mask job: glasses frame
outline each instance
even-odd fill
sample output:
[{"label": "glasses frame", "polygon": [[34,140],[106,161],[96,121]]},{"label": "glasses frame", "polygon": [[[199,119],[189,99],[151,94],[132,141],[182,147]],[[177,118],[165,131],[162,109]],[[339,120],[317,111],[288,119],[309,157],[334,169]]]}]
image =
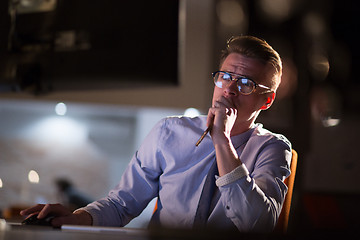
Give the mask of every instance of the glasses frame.
[{"label": "glasses frame", "polygon": [[[215,77],[217,73],[224,73],[229,75],[230,76],[230,80],[228,80],[228,84],[229,83],[232,81],[236,81],[237,84],[239,93],[243,94],[244,95],[249,95],[255,91],[258,87],[269,90],[262,93],[267,93],[272,91],[271,88],[261,84],[256,83],[255,81],[249,78],[238,74],[226,72],[227,71],[216,71],[212,73],[213,81],[214,79],[214,84],[218,87],[216,84],[217,80]],[[238,83],[238,82],[243,79],[247,79],[253,83],[254,85],[253,89],[248,93],[243,93],[239,88],[240,87]],[[232,76],[237,76],[237,78],[235,78]],[[223,88],[221,87],[220,87],[218,88]]]}]

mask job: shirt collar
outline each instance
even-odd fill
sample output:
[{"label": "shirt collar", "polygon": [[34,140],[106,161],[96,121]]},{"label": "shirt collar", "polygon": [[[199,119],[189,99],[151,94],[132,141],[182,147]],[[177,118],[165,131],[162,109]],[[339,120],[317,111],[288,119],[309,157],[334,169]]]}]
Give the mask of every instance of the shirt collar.
[{"label": "shirt collar", "polygon": [[255,128],[253,125],[250,129],[245,132],[242,133],[231,137],[231,139],[232,143],[235,148],[236,149],[243,145],[244,144],[248,141]]}]

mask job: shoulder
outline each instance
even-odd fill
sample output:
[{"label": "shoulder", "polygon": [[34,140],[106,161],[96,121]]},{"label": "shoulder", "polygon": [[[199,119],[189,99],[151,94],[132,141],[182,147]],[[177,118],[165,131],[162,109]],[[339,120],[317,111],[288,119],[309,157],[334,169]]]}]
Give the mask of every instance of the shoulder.
[{"label": "shoulder", "polygon": [[191,117],[181,116],[170,116],[160,120],[153,128],[150,132],[151,141],[155,141],[159,144],[161,142],[168,145],[170,141],[174,142],[175,141],[183,141],[186,139],[198,138],[202,133],[206,127],[206,116]]},{"label": "shoulder", "polygon": [[262,124],[256,124],[254,128],[254,130],[251,136],[250,137],[251,140],[261,143],[266,144],[279,144],[289,149],[291,149],[292,146],[290,141],[283,135],[281,134],[275,133],[269,130],[264,128]]},{"label": "shoulder", "polygon": [[171,128],[169,129],[175,128],[179,128],[184,129],[188,128],[193,129],[199,128],[203,129],[206,125],[206,116],[200,115],[202,116],[192,117],[188,117],[180,115],[181,116],[170,116],[162,119],[158,124],[159,125],[163,128]]},{"label": "shoulder", "polygon": [[[256,124],[250,137],[246,145],[242,154],[244,163],[248,168],[250,173],[254,174],[253,171],[260,167],[271,166],[272,172],[275,169],[289,169],[292,153],[292,146],[290,142],[284,135],[276,133],[264,128],[262,124]],[[287,170],[284,176],[289,174]]]}]

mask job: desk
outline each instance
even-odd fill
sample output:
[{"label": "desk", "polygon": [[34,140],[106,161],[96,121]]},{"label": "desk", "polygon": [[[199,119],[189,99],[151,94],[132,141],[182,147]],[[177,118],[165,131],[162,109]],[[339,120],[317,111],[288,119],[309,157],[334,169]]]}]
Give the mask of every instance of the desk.
[{"label": "desk", "polygon": [[65,240],[115,240],[228,240],[243,240],[256,240],[260,239],[267,240],[308,239],[310,237],[317,236],[317,238],[322,239],[333,237],[334,238],[344,239],[347,234],[341,233],[329,233],[321,232],[305,233],[293,235],[265,234],[246,233],[223,231],[217,231],[209,229],[203,231],[172,229],[155,229],[157,230],[117,228],[119,229],[116,231],[104,231],[100,232],[96,231],[89,231],[77,232],[73,231],[57,229],[49,227],[27,226],[21,226],[4,229],[6,228],[0,226],[0,240]]},{"label": "desk", "polygon": [[132,229],[130,233],[128,232],[76,232],[66,231],[59,229],[54,229],[50,227],[24,226],[14,227],[7,229],[0,230],[0,240],[64,240],[62,239],[71,240],[137,240],[215,240],[238,239],[264,239],[269,240],[268,236],[262,235],[252,235],[236,233],[235,235],[222,232],[202,231],[181,230],[167,229],[147,230],[140,230]]},{"label": "desk", "polygon": [[0,230],[0,240],[63,240],[63,239],[70,240],[99,240],[97,239],[106,240],[120,239],[123,240],[147,240],[151,238],[141,230],[137,233],[133,230],[131,234],[124,232],[76,232],[64,231],[60,229],[56,229],[49,227],[25,226],[27,227],[15,227],[8,229]]}]

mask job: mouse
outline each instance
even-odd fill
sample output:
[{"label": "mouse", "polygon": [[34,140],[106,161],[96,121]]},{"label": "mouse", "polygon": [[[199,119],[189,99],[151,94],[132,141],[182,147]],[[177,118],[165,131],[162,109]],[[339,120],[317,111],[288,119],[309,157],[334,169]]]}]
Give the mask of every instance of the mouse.
[{"label": "mouse", "polygon": [[51,215],[47,215],[45,218],[39,219],[37,218],[38,214],[36,214],[29,216],[29,217],[22,221],[22,225],[30,225],[47,226],[52,226],[51,223],[52,219],[56,216]]}]

